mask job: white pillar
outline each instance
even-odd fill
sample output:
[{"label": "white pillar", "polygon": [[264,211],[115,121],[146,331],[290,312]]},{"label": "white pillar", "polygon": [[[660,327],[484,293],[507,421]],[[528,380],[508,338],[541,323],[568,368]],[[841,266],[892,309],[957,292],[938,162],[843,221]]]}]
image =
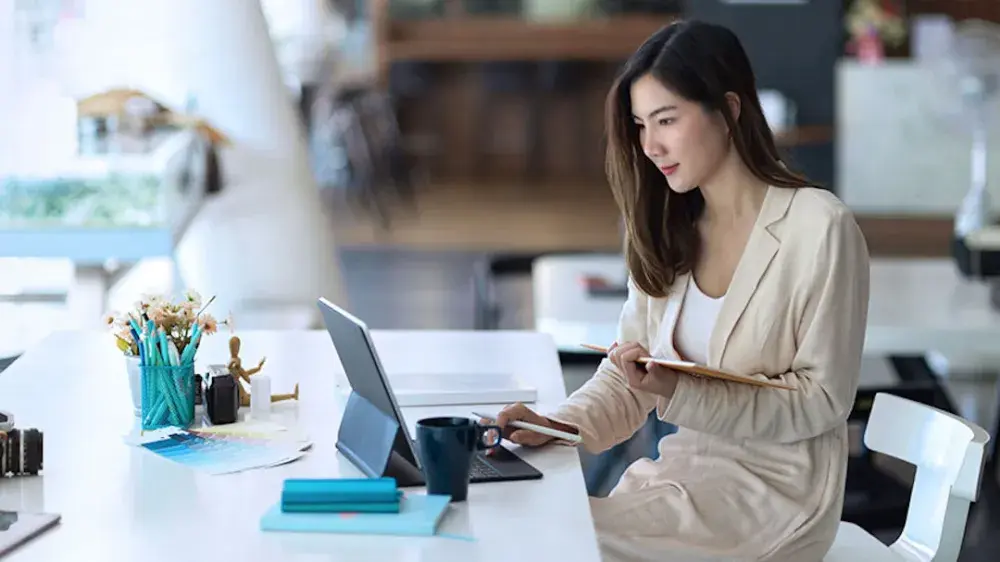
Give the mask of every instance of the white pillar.
[{"label": "white pillar", "polygon": [[[0,0],[0,123],[11,123],[16,98],[12,87],[16,79],[14,69],[13,0]],[[16,142],[16,134],[7,127],[0,126],[0,176],[6,174],[10,168],[13,155],[13,148]]]},{"label": "white pillar", "polygon": [[233,310],[238,326],[253,327],[260,313],[276,305],[281,309],[315,314],[315,299],[322,296],[344,303],[344,297],[332,227],[322,210],[318,188],[309,168],[305,138],[290,91],[285,87],[260,4],[249,0],[170,0],[172,16],[184,32],[191,90],[197,101],[197,112],[232,138],[235,146],[224,153],[222,160],[227,186],[204,206],[178,247],[177,258],[186,283],[206,295],[217,295],[218,311]]}]

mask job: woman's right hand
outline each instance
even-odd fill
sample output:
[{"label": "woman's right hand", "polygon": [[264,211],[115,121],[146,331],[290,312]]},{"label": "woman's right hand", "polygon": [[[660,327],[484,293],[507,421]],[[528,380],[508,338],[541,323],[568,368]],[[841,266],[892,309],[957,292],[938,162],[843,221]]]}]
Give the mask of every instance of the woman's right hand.
[{"label": "woman's right hand", "polygon": [[495,424],[502,428],[502,437],[512,442],[523,446],[534,447],[540,446],[552,441],[553,437],[526,429],[515,428],[509,425],[511,421],[521,421],[545,427],[576,433],[575,429],[556,423],[549,419],[536,413],[522,403],[516,403],[507,406],[498,413]]},{"label": "woman's right hand", "polygon": [[496,424],[502,428],[502,437],[514,443],[526,446],[540,446],[552,440],[553,437],[529,430],[516,428],[508,424],[513,421],[521,421],[547,427],[553,427],[549,420],[533,411],[522,403],[518,402],[507,406],[501,410],[497,416]]}]

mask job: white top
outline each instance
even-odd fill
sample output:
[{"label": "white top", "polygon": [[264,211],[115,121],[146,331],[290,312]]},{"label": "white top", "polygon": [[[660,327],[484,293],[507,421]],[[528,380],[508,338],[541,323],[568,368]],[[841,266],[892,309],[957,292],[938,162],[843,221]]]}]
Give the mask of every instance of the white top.
[{"label": "white top", "polygon": [[[106,332],[57,332],[31,348],[0,377],[0,408],[14,412],[18,427],[44,430],[44,477],[0,478],[0,509],[56,512],[62,514],[62,524],[12,553],[9,562],[65,560],[142,560],[152,562],[187,560],[237,560],[241,562],[328,560],[372,560],[456,562],[509,560],[511,536],[532,560],[570,559],[599,562],[600,556],[577,448],[560,446],[515,450],[545,475],[536,481],[471,484],[467,501],[451,505],[441,524],[439,537],[418,537],[260,532],[259,517],[280,499],[282,481],[289,477],[360,476],[360,472],[334,448],[345,394],[343,368],[326,331],[241,332],[243,363],[254,363],[266,355],[265,373],[275,393],[289,392],[299,382],[301,400],[271,404],[271,421],[305,432],[314,445],[306,456],[290,464],[225,476],[206,475],[124,443],[134,419],[125,362]],[[550,335],[527,332],[421,331],[375,331],[372,337],[390,379],[441,374],[515,372],[538,389],[537,410],[549,412],[566,398],[558,356]],[[499,404],[402,408],[410,432],[419,418],[437,415],[471,416],[472,410],[498,411]],[[196,361],[199,372],[229,357],[227,333],[204,338]],[[202,541],[177,539],[203,536],[207,527],[214,535]]]},{"label": "white top", "polygon": [[691,275],[688,282],[685,295],[678,318],[674,336],[676,348],[684,360],[690,361],[701,364],[707,364],[709,341],[719,312],[726,297],[713,298],[705,294]]}]

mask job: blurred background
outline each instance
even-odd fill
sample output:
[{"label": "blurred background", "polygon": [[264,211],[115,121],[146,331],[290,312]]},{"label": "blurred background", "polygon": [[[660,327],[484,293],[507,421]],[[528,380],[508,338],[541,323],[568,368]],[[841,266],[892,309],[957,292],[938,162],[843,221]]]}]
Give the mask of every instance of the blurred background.
[{"label": "blurred background", "polygon": [[[183,283],[218,298],[215,308],[233,311],[245,327],[315,323],[309,303],[319,292],[344,298],[376,327],[477,327],[474,263],[484,258],[537,255],[557,251],[617,251],[621,241],[616,212],[603,175],[603,99],[617,67],[653,31],[676,18],[693,17],[724,23],[739,34],[754,63],[768,116],[788,161],[855,207],[874,251],[891,255],[946,255],[954,214],[968,181],[967,134],[943,135],[932,114],[953,104],[918,60],[942,49],[951,20],[1000,17],[991,1],[603,0],[261,0],[176,0],[0,0],[3,78],[0,143],[0,294],[4,295],[0,343],[16,351],[54,325],[39,318],[64,303],[74,311],[60,316],[60,328],[98,322],[106,308],[131,303],[140,291]],[[892,27],[860,8],[883,5],[899,11]],[[526,316],[515,311],[501,319],[505,326],[522,327]],[[875,28],[876,52],[865,51],[867,27]],[[76,300],[75,290],[95,284],[94,291]]]},{"label": "blurred background", "polygon": [[[543,254],[616,253],[622,243],[618,217],[603,174],[603,99],[618,67],[654,30],[678,18],[699,18],[727,25],[739,35],[752,59],[765,112],[788,162],[840,197],[855,211],[876,258],[950,258],[959,208],[977,179],[996,197],[996,166],[976,166],[969,146],[980,146],[983,163],[995,150],[971,142],[997,129],[993,114],[1000,71],[1000,33],[984,27],[965,51],[955,48],[957,30],[971,18],[1000,23],[997,0],[20,0],[0,0],[0,369],[53,330],[101,327],[104,314],[126,308],[146,293],[192,289],[216,299],[212,310],[221,317],[231,313],[238,329],[316,328],[315,298],[323,295],[343,304],[375,328],[537,329],[532,263]],[[592,358],[565,357],[567,389],[574,390],[593,372]],[[593,491],[605,490],[621,467],[589,475]],[[969,72],[989,88],[969,94]],[[992,385],[967,391],[992,401]],[[980,531],[1000,528],[988,516]]]}]

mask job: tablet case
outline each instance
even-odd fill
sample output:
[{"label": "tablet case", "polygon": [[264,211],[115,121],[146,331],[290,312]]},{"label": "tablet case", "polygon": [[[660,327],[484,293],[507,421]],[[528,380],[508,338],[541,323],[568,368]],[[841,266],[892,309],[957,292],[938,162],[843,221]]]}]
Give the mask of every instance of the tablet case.
[{"label": "tablet case", "polygon": [[350,478],[330,479],[285,479],[280,503],[284,513],[326,513],[339,512],[398,513],[403,492],[397,489],[395,480],[391,478],[366,478],[354,479]]},{"label": "tablet case", "polygon": [[333,503],[346,502],[369,503],[398,502],[400,496],[396,481],[392,478],[333,478],[329,479],[292,478],[284,480],[281,499],[283,504],[314,503]]},{"label": "tablet case", "polygon": [[36,513],[0,510],[0,558],[4,557],[16,549],[60,523],[62,515],[54,513]]}]

